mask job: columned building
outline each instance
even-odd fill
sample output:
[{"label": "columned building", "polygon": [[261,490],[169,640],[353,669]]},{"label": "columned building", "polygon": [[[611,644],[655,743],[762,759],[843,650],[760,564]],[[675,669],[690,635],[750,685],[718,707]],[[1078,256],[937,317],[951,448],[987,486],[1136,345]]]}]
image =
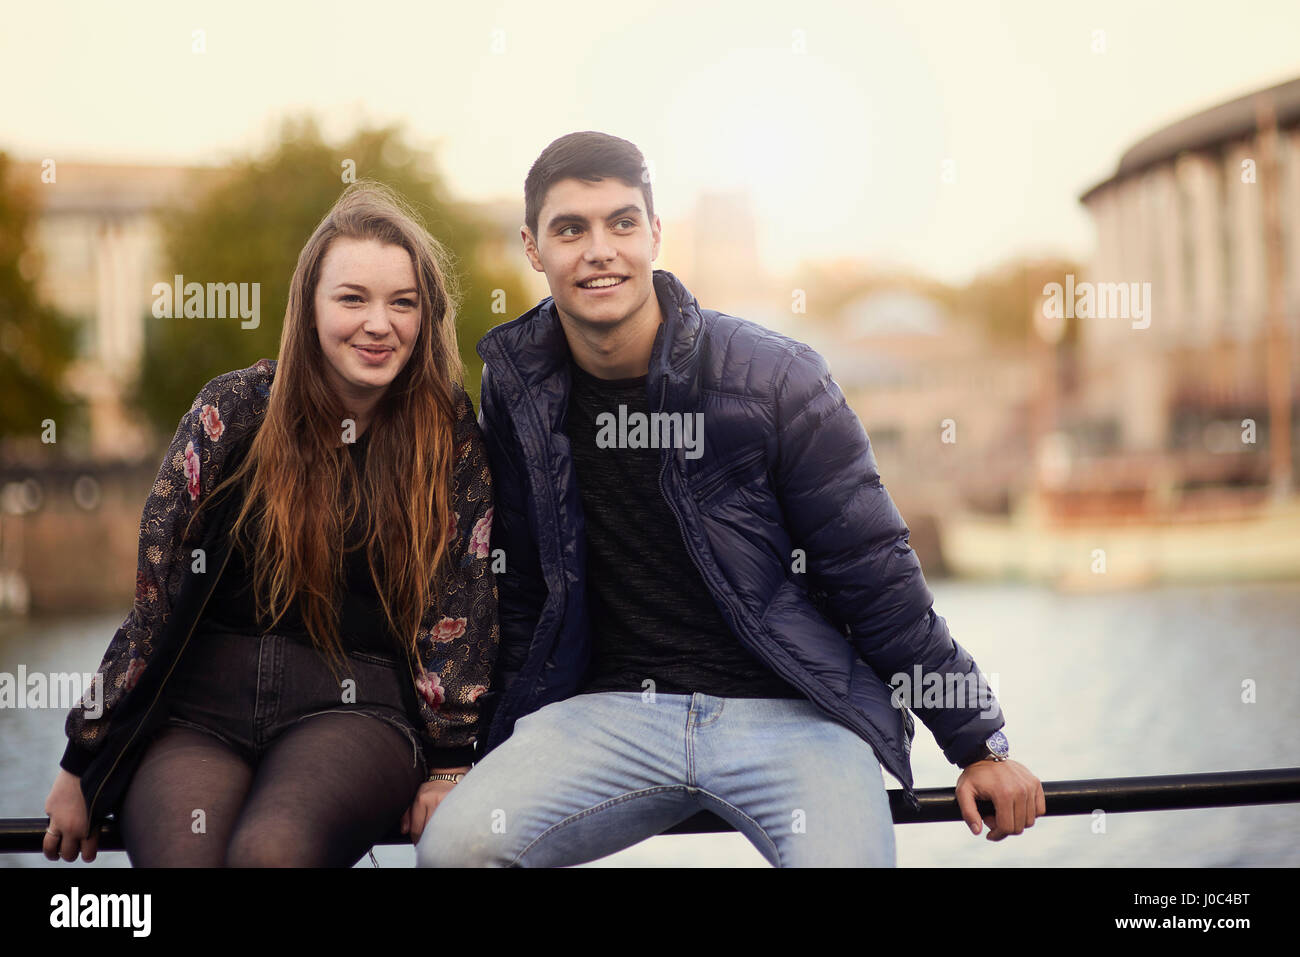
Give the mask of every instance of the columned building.
[{"label": "columned building", "polygon": [[[1094,218],[1098,235],[1089,281],[1150,284],[1150,326],[1140,329],[1124,318],[1080,320],[1081,373],[1080,413],[1113,438],[1116,453],[1193,453],[1222,451],[1205,447],[1245,418],[1267,419],[1270,286],[1266,202],[1275,204],[1280,220],[1281,320],[1294,370],[1300,323],[1300,83],[1300,78],[1214,107],[1151,134],[1124,153],[1113,176],[1089,189],[1080,199]],[[1260,105],[1272,106],[1276,176],[1266,183],[1270,126]]]}]

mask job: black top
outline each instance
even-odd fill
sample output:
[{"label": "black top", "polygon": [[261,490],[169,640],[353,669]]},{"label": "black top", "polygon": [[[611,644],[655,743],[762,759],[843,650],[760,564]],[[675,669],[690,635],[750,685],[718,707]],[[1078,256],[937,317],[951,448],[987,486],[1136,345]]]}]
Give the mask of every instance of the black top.
[{"label": "black top", "polygon": [[593,660],[582,691],[645,691],[642,682],[651,678],[655,692],[669,694],[701,693],[721,697],[755,698],[760,697],[790,698],[803,696],[760,661],[728,629],[685,545],[676,519],[659,488],[660,452],[656,449],[597,447],[597,416],[604,411],[617,415],[619,404],[627,405],[628,413],[648,413],[647,377],[607,381],[590,376],[571,361],[572,387],[565,426],[571,447],[586,524],[588,609],[593,641]]},{"label": "black top", "polygon": [[[340,589],[336,604],[339,609],[339,635],[344,651],[367,651],[399,656],[400,646],[387,623],[366,559],[364,540],[366,503],[363,498],[362,508],[345,538],[345,586]],[[273,625],[269,619],[258,621],[252,586],[252,568],[248,561],[255,534],[249,529],[255,522],[247,521],[204,611],[204,619],[223,630],[259,635],[269,631],[310,640],[302,618],[297,598],[292,599],[283,617]],[[361,475],[370,434],[369,430],[347,447]]]}]

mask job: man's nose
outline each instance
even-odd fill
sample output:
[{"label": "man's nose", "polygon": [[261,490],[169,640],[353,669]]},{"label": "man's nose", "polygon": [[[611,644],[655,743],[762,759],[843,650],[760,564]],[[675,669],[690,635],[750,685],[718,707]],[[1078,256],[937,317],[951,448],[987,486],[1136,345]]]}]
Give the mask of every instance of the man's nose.
[{"label": "man's nose", "polygon": [[606,261],[615,257],[616,251],[605,235],[600,232],[593,232],[591,241],[585,252],[585,258],[592,261]]}]

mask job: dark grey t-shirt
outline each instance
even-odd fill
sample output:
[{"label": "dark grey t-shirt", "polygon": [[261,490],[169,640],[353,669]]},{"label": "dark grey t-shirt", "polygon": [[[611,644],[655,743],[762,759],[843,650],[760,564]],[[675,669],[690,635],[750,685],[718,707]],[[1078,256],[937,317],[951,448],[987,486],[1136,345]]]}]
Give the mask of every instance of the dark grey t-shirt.
[{"label": "dark grey t-shirt", "polygon": [[620,403],[630,412],[648,412],[647,377],[607,381],[591,376],[571,361],[572,387],[565,427],[571,446],[586,523],[588,608],[593,638],[593,660],[582,691],[645,691],[644,680],[653,679],[656,693],[687,694],[696,692],[721,697],[803,697],[800,693],[753,655],[728,628],[685,546],[676,517],[666,503],[659,486],[660,458],[659,449],[599,448],[597,416],[604,411],[617,415]]}]

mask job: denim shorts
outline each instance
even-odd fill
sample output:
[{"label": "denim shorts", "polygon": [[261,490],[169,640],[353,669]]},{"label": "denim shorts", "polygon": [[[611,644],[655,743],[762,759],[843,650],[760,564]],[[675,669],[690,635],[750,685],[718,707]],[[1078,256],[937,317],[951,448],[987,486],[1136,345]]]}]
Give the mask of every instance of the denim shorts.
[{"label": "denim shorts", "polygon": [[349,713],[366,715],[388,723],[405,735],[412,746],[413,766],[423,768],[424,760],[417,730],[403,703],[403,682],[410,682],[403,660],[368,651],[349,651],[341,673],[333,675],[323,655],[305,638],[273,633],[258,636],[233,632],[200,622],[166,686],[167,724],[189,727],[217,736],[253,766],[283,731],[305,718],[324,713]]}]

